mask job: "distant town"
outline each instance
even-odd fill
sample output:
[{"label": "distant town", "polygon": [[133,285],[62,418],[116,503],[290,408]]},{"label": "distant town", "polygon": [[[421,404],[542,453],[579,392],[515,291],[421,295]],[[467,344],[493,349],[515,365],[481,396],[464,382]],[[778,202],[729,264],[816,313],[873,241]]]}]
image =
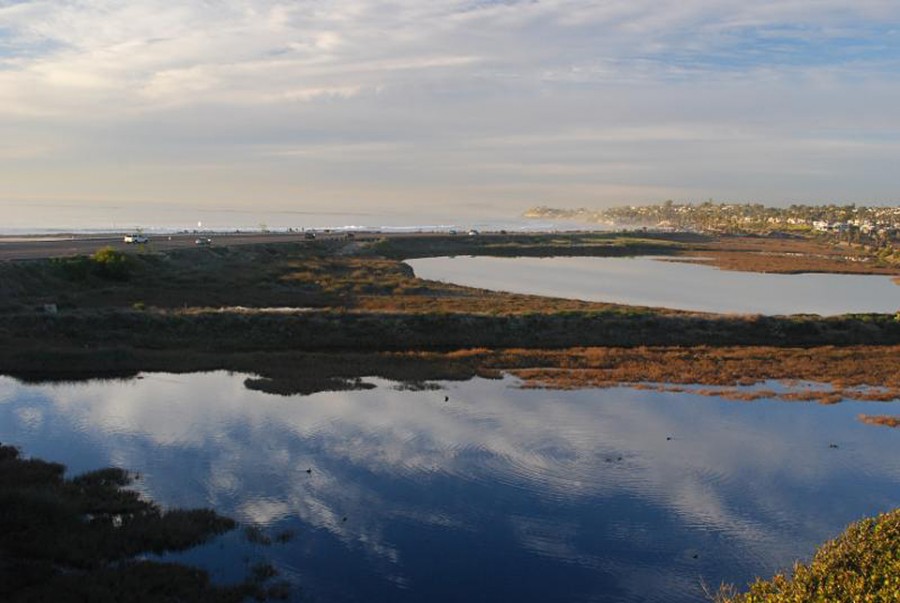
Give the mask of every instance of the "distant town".
[{"label": "distant town", "polygon": [[782,236],[817,235],[868,247],[881,259],[890,263],[900,263],[900,206],[874,207],[851,205],[791,205],[787,207],[770,207],[759,204],[716,203],[711,200],[698,204],[682,204],[671,201],[653,205],[622,206],[599,210],[583,208],[564,209],[541,206],[530,209],[523,214],[526,218],[566,220],[603,224],[621,228],[643,228],[662,231],[680,231],[716,234]]}]

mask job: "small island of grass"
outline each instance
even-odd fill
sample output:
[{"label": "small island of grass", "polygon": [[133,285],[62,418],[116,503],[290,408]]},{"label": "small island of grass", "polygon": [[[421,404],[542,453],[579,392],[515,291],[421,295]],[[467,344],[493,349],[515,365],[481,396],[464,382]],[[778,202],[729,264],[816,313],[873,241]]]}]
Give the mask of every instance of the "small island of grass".
[{"label": "small island of grass", "polygon": [[16,447],[0,444],[0,600],[12,602],[65,601],[196,601],[234,603],[251,598],[260,600],[279,597],[283,586],[268,586],[264,584],[271,574],[258,572],[239,585],[215,586],[205,571],[184,565],[142,559],[141,555],[185,550],[204,543],[236,526],[234,521],[207,509],[164,510],[126,487],[135,479],[133,475],[119,468],[106,468],[66,479],[64,465],[22,456]]}]

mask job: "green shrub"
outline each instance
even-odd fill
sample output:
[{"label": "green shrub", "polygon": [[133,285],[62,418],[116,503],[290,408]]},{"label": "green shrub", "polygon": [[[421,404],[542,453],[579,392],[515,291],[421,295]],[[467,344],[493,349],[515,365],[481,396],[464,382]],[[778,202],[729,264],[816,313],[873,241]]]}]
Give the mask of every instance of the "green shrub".
[{"label": "green shrub", "polygon": [[780,573],[768,581],[759,580],[751,585],[747,593],[739,595],[721,593],[717,599],[718,603],[788,603],[823,602],[889,602],[900,601],[900,508],[888,513],[851,524],[844,533],[820,547],[809,564],[797,563],[790,578]]},{"label": "green shrub", "polygon": [[97,275],[103,278],[114,280],[127,280],[130,276],[132,266],[129,257],[125,254],[116,250],[111,247],[105,247],[95,252],[90,258],[92,265],[92,271]]},{"label": "green shrub", "polygon": [[133,268],[133,261],[128,255],[109,247],[105,247],[98,250],[89,257],[85,256],[77,256],[65,258],[58,258],[51,260],[51,264],[56,267],[64,278],[70,281],[81,282],[87,281],[92,275],[103,279],[123,281],[130,279]]}]

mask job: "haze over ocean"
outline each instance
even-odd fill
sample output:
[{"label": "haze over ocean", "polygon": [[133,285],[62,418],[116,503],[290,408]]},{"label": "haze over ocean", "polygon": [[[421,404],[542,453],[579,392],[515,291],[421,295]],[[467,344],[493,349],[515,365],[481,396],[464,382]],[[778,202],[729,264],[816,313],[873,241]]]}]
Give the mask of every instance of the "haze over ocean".
[{"label": "haze over ocean", "polygon": [[0,225],[0,236],[33,234],[129,232],[139,230],[149,233],[165,233],[185,231],[257,231],[264,229],[273,231],[315,229],[404,231],[495,230],[519,231],[566,230],[607,230],[605,225],[562,220],[556,221],[521,218],[514,213],[507,215],[486,211],[453,213],[451,208],[444,212],[420,213],[416,212],[359,210],[355,211],[256,210],[228,207],[221,208],[166,204],[106,204],[46,203],[31,207],[29,211],[17,211],[15,204],[9,204],[13,209]]}]

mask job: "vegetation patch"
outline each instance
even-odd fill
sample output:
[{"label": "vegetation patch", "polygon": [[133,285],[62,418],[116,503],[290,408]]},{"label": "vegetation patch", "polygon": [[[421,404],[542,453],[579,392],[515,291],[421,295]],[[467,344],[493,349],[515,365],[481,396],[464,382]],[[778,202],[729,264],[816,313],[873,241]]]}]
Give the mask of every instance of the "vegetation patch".
[{"label": "vegetation patch", "polygon": [[[778,394],[786,399],[819,399],[821,395],[838,393],[846,398],[889,401],[900,397],[900,374],[895,370],[896,358],[900,356],[900,346],[776,348],[762,346],[728,347],[695,346],[691,347],[578,348],[564,350],[510,350],[496,353],[484,361],[486,365],[509,372],[521,378],[525,387],[546,387],[560,389],[572,389],[620,384],[695,384],[729,386],[747,386],[778,379],[788,384],[798,381],[825,383],[832,385],[831,391],[811,391],[807,394],[796,388],[795,393]],[[757,393],[766,398],[766,391]]]},{"label": "vegetation patch", "polygon": [[56,267],[60,274],[68,281],[85,282],[93,278],[102,280],[125,281],[129,279],[135,264],[131,256],[110,247],[103,247],[90,256],[79,256],[68,258],[56,258],[49,261],[51,265]]},{"label": "vegetation patch", "polygon": [[782,239],[776,238],[724,236],[693,246],[691,250],[681,252],[680,256],[688,260],[696,256],[703,257],[709,264],[721,269],[753,272],[790,274],[817,273],[897,275],[900,269],[897,265],[882,263],[867,247],[818,239]]},{"label": "vegetation patch", "polygon": [[[398,382],[398,387],[418,390],[435,388],[440,381],[469,379],[475,376],[496,378],[508,373],[521,379],[523,388],[577,389],[626,385],[672,392],[686,392],[746,401],[762,399],[832,403],[847,399],[890,402],[900,400],[900,374],[896,370],[896,358],[900,356],[900,346],[868,346],[793,348],[756,346],[694,347],[603,347],[551,349],[505,349],[473,348],[450,351],[348,352],[260,351],[239,352],[176,350],[73,350],[56,355],[44,352],[42,370],[36,371],[33,357],[3,366],[4,372],[28,381],[132,376],[141,371],[188,372],[225,370],[254,375],[245,379],[245,387],[274,394],[289,395],[372,388],[371,376]],[[776,392],[766,381],[782,382]]]},{"label": "vegetation patch", "polygon": [[745,594],[735,594],[735,588],[723,587],[715,598],[718,603],[784,603],[829,602],[889,602],[900,601],[900,509],[852,524],[841,535],[820,547],[809,563],[797,563],[790,574],[778,574],[770,580],[756,580]]},{"label": "vegetation patch", "polygon": [[[0,599],[7,601],[193,601],[238,602],[250,597],[264,599],[270,596],[269,586],[252,576],[245,582],[232,586],[214,586],[205,571],[177,564],[154,562],[139,558],[143,554],[186,550],[236,527],[233,521],[210,510],[164,510],[127,488],[135,477],[122,469],[108,468],[66,479],[64,465],[21,457],[17,448],[0,444]],[[283,587],[279,586],[270,593],[282,592]]]},{"label": "vegetation patch", "polygon": [[862,422],[871,425],[877,425],[895,428],[900,427],[900,416],[882,415],[873,415],[859,414],[858,419]]},{"label": "vegetation patch", "polygon": [[587,233],[519,234],[490,233],[475,236],[439,235],[382,239],[370,248],[370,252],[391,259],[408,259],[424,257],[466,255],[483,255],[501,257],[595,256],[616,257],[642,255],[666,255],[702,242],[710,241],[709,237],[688,233],[636,233],[586,232]]}]

